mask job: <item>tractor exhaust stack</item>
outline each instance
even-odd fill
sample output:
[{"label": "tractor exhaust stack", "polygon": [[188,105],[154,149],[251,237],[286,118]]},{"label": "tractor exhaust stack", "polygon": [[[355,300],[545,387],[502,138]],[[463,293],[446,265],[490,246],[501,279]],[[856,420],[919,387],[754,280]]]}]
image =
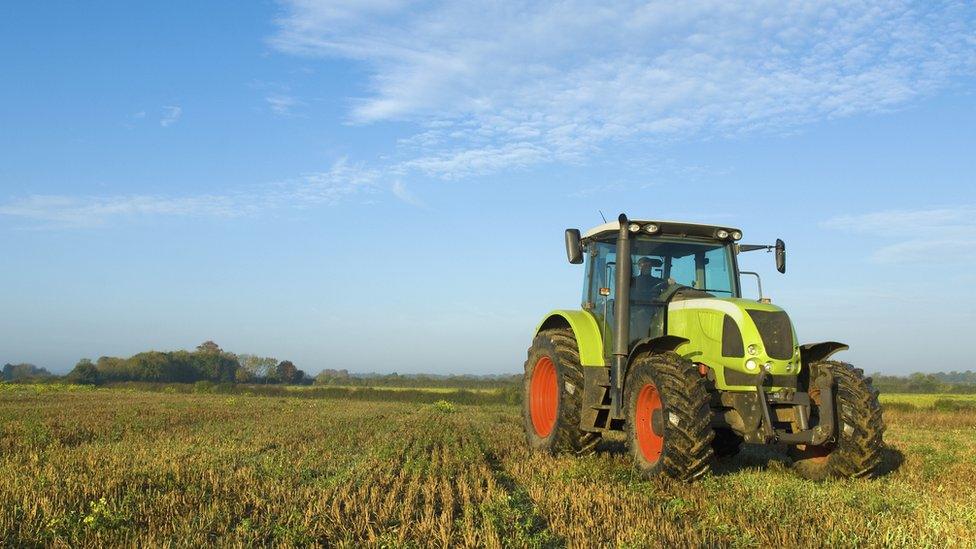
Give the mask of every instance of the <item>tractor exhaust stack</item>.
[{"label": "tractor exhaust stack", "polygon": [[619,234],[616,245],[615,301],[614,312],[614,337],[612,353],[613,359],[610,372],[612,416],[621,418],[623,407],[622,399],[623,393],[624,376],[629,352],[630,289],[632,265],[631,266],[629,223],[627,216],[622,212],[618,218],[619,224]]}]

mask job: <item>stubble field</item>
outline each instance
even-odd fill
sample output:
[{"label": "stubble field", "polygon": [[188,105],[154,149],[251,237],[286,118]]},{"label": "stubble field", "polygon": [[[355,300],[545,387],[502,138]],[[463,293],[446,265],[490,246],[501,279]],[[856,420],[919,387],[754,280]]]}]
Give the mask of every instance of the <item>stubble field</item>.
[{"label": "stubble field", "polygon": [[752,546],[939,546],[976,544],[976,415],[964,398],[958,407],[938,398],[885,396],[887,432],[886,475],[878,479],[815,483],[794,477],[782,452],[751,446],[702,481],[689,485],[638,477],[617,444],[605,443],[597,455],[583,458],[531,455],[524,446],[519,406],[504,404],[476,405],[208,394],[176,394],[114,389],[78,390],[24,386],[0,386],[0,545],[251,545],[255,544],[381,546],[645,546],[669,544]]}]

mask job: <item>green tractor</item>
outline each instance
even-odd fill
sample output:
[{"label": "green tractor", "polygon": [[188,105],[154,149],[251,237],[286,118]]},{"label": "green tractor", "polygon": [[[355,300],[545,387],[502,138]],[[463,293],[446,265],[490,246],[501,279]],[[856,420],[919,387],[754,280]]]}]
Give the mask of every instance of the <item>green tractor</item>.
[{"label": "green tractor", "polygon": [[617,222],[605,223],[581,235],[577,228],[565,231],[569,263],[586,265],[581,310],[554,310],[539,325],[525,364],[523,417],[528,443],[535,450],[551,453],[589,454],[609,431],[621,431],[637,468],[647,476],[664,476],[690,481],[708,472],[713,459],[733,456],[743,443],[787,445],[797,474],[810,479],[875,476],[881,466],[884,427],[876,390],[860,369],[829,358],[848,346],[836,341],[799,345],[787,313],[761,296],[757,301],[742,298],[740,274],[759,275],[738,270],[737,254],[757,250],[775,251],[777,271],[785,273],[785,245],[778,239],[775,245],[740,245],[741,231],[735,228],[675,222],[630,220],[622,213]]}]

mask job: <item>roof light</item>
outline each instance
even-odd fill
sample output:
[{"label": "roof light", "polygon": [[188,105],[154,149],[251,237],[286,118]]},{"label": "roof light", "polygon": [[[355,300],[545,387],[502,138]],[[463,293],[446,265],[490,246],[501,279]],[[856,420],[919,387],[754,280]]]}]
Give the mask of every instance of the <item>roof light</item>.
[{"label": "roof light", "polygon": [[717,238],[721,239],[725,239],[729,237],[729,232],[723,229],[719,229],[716,233]]},{"label": "roof light", "polygon": [[737,241],[741,239],[743,234],[739,231],[733,231],[731,234],[732,239]]},{"label": "roof light", "polygon": [[659,231],[659,226],[656,224],[650,223],[652,224],[645,225],[644,228],[645,232],[652,234],[655,233]]},{"label": "roof light", "polygon": [[628,226],[628,229],[632,232],[637,232],[641,229],[640,225],[636,224],[637,223],[633,223]]}]

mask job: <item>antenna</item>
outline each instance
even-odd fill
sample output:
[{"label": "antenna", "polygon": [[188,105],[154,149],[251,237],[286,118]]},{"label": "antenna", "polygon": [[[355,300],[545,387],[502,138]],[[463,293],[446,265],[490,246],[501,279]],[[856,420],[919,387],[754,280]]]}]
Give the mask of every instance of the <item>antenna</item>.
[{"label": "antenna", "polygon": [[607,221],[604,214],[603,214],[602,210],[598,210],[604,223],[607,223]]}]

